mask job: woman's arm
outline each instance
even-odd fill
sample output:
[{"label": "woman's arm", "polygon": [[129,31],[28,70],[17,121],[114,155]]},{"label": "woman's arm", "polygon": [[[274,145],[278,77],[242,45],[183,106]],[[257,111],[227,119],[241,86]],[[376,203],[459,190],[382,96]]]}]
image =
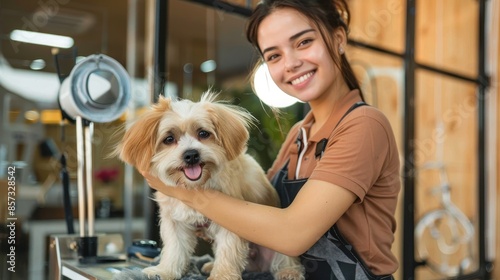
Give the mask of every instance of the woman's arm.
[{"label": "woman's arm", "polygon": [[234,198],[217,191],[204,189],[189,190],[184,188],[167,186],[157,178],[144,171],[143,175],[151,187],[167,195],[178,199],[223,227],[248,240],[290,256],[297,256],[309,249],[339,218],[351,205],[355,201],[356,197],[352,192],[333,184],[322,181],[309,180],[302,188],[291,205],[287,208],[283,209],[252,203]]}]

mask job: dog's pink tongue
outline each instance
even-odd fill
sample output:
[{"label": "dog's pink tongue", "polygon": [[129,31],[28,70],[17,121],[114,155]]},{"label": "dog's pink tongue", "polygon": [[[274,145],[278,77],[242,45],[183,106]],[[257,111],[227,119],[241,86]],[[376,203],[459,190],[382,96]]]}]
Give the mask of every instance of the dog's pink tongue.
[{"label": "dog's pink tongue", "polygon": [[196,180],[200,178],[202,171],[201,165],[197,164],[199,165],[188,166],[190,167],[185,167],[184,170],[185,176],[191,180]]}]

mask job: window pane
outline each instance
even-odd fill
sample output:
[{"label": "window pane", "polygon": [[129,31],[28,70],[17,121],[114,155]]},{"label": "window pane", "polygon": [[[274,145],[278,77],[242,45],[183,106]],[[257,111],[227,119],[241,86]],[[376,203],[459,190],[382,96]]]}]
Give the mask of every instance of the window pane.
[{"label": "window pane", "polygon": [[403,53],[405,48],[405,35],[406,1],[400,0],[353,0],[348,2],[351,13],[350,37],[355,40],[385,48],[399,53]]},{"label": "window pane", "polygon": [[417,1],[417,19],[416,58],[416,62],[436,67],[442,68],[446,70],[473,77],[477,75],[478,33],[478,1],[470,0],[428,0],[424,1]]},{"label": "window pane", "polygon": [[424,71],[417,71],[417,89],[415,98],[416,120],[415,159],[416,175],[416,213],[415,217],[416,229],[415,250],[417,259],[427,259],[430,265],[417,269],[418,279],[442,279],[443,275],[447,276],[458,275],[458,268],[468,274],[477,268],[477,251],[478,245],[477,234],[473,233],[477,226],[472,222],[477,216],[477,145],[477,102],[476,85]]},{"label": "window pane", "polygon": [[252,67],[255,59],[255,51],[247,41],[244,32],[245,17],[203,5],[186,1],[175,0],[169,1],[168,28],[168,54],[167,58],[168,70],[168,81],[176,85],[180,97],[190,98],[192,93],[200,93],[215,85],[220,86],[234,80],[244,81]]}]

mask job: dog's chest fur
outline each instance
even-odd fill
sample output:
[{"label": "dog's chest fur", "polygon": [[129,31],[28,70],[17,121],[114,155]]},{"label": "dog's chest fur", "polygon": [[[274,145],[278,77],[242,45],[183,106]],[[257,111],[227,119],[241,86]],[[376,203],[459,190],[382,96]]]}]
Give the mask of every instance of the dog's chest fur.
[{"label": "dog's chest fur", "polygon": [[165,195],[160,192],[156,192],[155,199],[158,203],[160,208],[161,216],[164,217],[169,217],[173,220],[194,225],[205,223],[207,220],[204,216],[190,207],[189,207],[180,201],[174,198],[169,197]]}]

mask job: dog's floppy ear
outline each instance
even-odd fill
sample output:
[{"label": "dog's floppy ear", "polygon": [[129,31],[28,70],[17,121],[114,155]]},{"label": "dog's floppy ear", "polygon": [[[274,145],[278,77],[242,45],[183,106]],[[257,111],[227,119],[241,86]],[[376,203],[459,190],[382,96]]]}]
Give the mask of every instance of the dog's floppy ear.
[{"label": "dog's floppy ear", "polygon": [[248,127],[252,122],[253,118],[248,112],[238,109],[233,106],[215,103],[212,103],[209,110],[213,112],[211,114],[219,140],[226,151],[228,160],[234,159],[246,150],[247,144],[249,137]]},{"label": "dog's floppy ear", "polygon": [[160,97],[158,103],[152,106],[152,110],[146,112],[126,130],[121,142],[117,147],[117,152],[121,160],[135,167],[140,170],[149,170],[151,160],[155,152],[156,146],[156,139],[158,131],[158,127],[161,119],[165,112],[170,109],[170,99]]}]

